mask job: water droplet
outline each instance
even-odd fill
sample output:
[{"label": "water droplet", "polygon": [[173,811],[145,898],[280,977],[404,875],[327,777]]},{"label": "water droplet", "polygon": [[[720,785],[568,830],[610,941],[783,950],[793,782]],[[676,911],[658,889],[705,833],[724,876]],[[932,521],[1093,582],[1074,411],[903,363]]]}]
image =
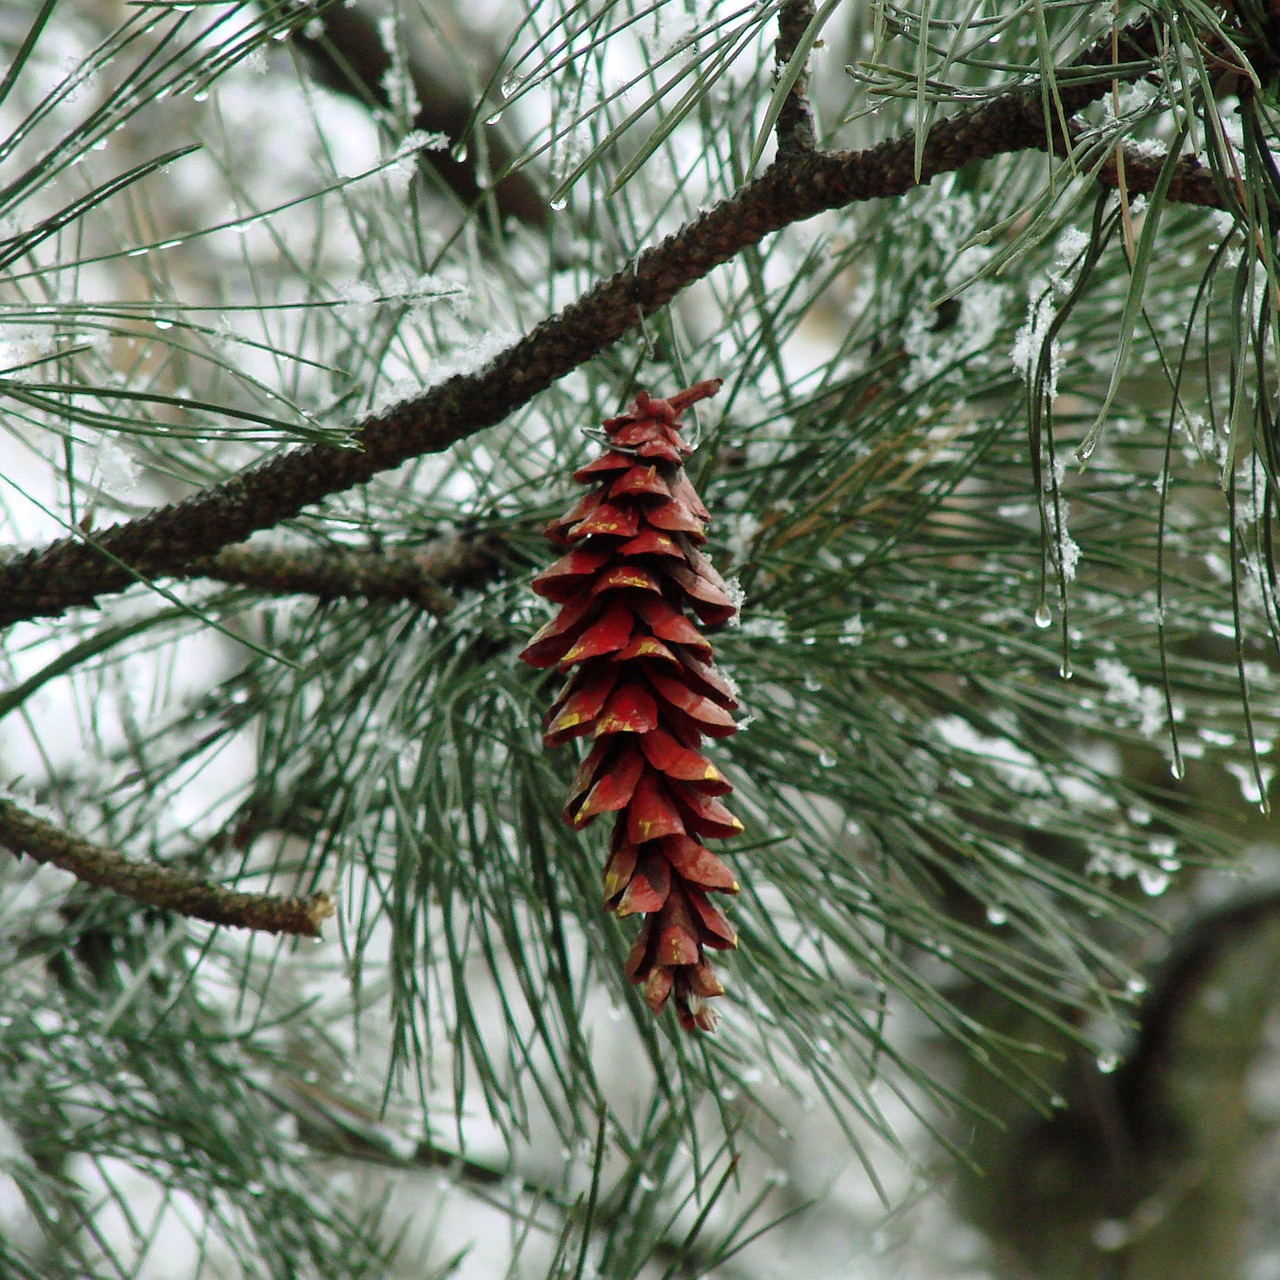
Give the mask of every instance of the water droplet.
[{"label": "water droplet", "polygon": [[819,753],[818,760],[819,765],[824,768],[833,768],[837,761],[837,758],[834,752],[824,749]]},{"label": "water droplet", "polygon": [[172,320],[156,318],[154,322],[156,328],[162,330],[172,329],[174,326],[174,322]]},{"label": "water droplet", "polygon": [[520,86],[520,78],[516,73],[512,72],[507,74],[501,82],[500,91],[504,98],[508,98],[512,96]]},{"label": "water droplet", "polygon": [[1008,913],[1006,909],[998,905],[990,905],[986,910],[986,918],[992,925],[997,926],[1005,924],[1008,919]]},{"label": "water droplet", "polygon": [[1072,679],[1074,673],[1069,656],[1063,660],[1060,666],[1059,670],[1061,678],[1068,680]]},{"label": "water droplet", "polygon": [[1145,979],[1135,975],[1129,978],[1126,983],[1126,990],[1129,995],[1136,997],[1143,995],[1149,987]]},{"label": "water droplet", "polygon": [[1180,753],[1176,753],[1171,763],[1171,772],[1174,779],[1180,781],[1185,777],[1186,769],[1185,763]]},{"label": "water droplet", "polygon": [[1096,436],[1091,435],[1079,447],[1076,452],[1077,460],[1082,463],[1087,462],[1094,452],[1097,443]]},{"label": "water droplet", "polygon": [[208,89],[203,89],[193,94],[193,102],[202,103],[208,100],[210,95]]},{"label": "water droplet", "polygon": [[823,686],[821,680],[810,671],[803,676],[803,684],[805,689],[810,692],[820,692]]},{"label": "water droplet", "polygon": [[1048,604],[1047,600],[1042,600],[1034,616],[1034,620],[1035,624],[1038,628],[1045,629],[1051,626],[1053,619],[1052,612]]},{"label": "water droplet", "polygon": [[469,145],[464,141],[456,146],[452,152],[453,158],[459,162],[464,162],[468,159],[469,153]]},{"label": "water droplet", "polygon": [[553,211],[562,211],[567,207],[568,199],[566,193],[559,193],[550,199],[549,203],[550,207]]},{"label": "water droplet", "polygon": [[1112,1051],[1108,1051],[1099,1055],[1096,1061],[1098,1070],[1104,1074],[1110,1074],[1114,1072],[1119,1065],[1120,1060],[1118,1054]]},{"label": "water droplet", "polygon": [[1091,1233],[1093,1242],[1098,1249],[1104,1252],[1113,1253],[1125,1247],[1131,1241],[1133,1233],[1127,1224],[1117,1219],[1107,1219],[1097,1223]]},{"label": "water droplet", "polygon": [[1158,896],[1164,893],[1171,883],[1171,875],[1158,867],[1148,866],[1141,866],[1138,871],[1138,878],[1142,889],[1148,896]]}]

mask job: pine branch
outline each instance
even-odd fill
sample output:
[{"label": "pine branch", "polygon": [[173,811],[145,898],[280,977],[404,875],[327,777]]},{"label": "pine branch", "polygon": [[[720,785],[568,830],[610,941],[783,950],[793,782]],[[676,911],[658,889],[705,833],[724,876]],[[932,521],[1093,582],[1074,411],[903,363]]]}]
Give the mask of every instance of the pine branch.
[{"label": "pine branch", "polygon": [[[793,152],[781,155],[763,175],[647,251],[472,374],[456,375],[423,395],[368,418],[354,428],[351,448],[320,443],[286,454],[178,503],[96,535],[78,534],[0,564],[0,625],[59,614],[155,577],[189,575],[196,561],[296,515],[329,495],[346,491],[416,456],[440,451],[501,421],[556,381],[604,350],[710,271],[785,226],[855,203],[898,197],[938,176],[993,157],[1025,150],[1056,150],[1067,143],[1055,121],[1045,118],[1040,82],[1035,81],[935,124],[921,153],[918,179],[913,132],[855,153]],[[1076,76],[1060,81],[1058,97],[1068,118],[1105,94],[1115,77],[1138,78],[1148,69],[1139,59],[1158,53],[1159,26],[1149,18],[1122,33],[1119,48],[1134,62],[1114,67],[1109,34],[1065,70],[1105,69],[1098,77]],[[1225,195],[1208,189],[1197,166],[1186,165],[1176,190],[1193,193],[1195,203],[1227,208]],[[1125,169],[1130,193],[1148,189],[1160,167],[1157,157]],[[1115,183],[1115,167],[1102,166],[1098,179]]]},{"label": "pine branch", "polygon": [[498,564],[496,540],[461,537],[437,540],[418,550],[397,549],[381,552],[270,548],[251,546],[230,547],[191,563],[188,574],[251,587],[270,595],[310,594],[324,599],[351,598],[411,602],[433,616],[444,617],[456,607],[456,599],[446,588],[478,585],[490,578]]},{"label": "pine branch", "polygon": [[[802,64],[781,107],[776,126],[778,153],[814,151],[816,147],[816,128],[812,109],[808,96],[808,69]],[[786,72],[808,27],[815,17],[814,0],[785,0],[779,12],[776,51],[777,72],[780,77]]]},{"label": "pine branch", "polygon": [[272,933],[319,937],[323,921],[335,913],[332,897],[323,891],[304,898],[234,891],[153,863],[139,861],[79,837],[19,807],[11,801],[0,798],[0,844],[18,856],[25,854],[38,863],[53,865],[69,872],[82,882],[118,893],[154,907],[213,923]]},{"label": "pine branch", "polygon": [[[1129,194],[1148,193],[1154,190],[1166,161],[1166,154],[1126,145],[1120,149],[1120,157],[1113,151],[1103,163],[1096,176],[1101,185],[1115,189],[1124,188]],[[1169,202],[1218,209],[1230,209],[1233,203],[1224,197],[1223,188],[1213,173],[1194,156],[1183,156],[1176,164],[1166,198]]]}]

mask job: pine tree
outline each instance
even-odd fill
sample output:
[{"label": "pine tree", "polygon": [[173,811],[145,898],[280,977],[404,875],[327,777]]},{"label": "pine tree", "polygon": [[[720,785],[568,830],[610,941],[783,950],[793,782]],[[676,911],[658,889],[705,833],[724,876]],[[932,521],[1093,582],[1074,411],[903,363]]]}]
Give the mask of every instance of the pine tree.
[{"label": "pine tree", "polygon": [[[1242,1275],[1249,1063],[1265,1043],[1274,894],[1203,914],[1205,867],[1245,873],[1256,863],[1277,725],[1276,595],[1277,19],[1263,2],[1126,4],[601,3],[68,5],[0,5],[0,243],[4,414],[0,842],[0,1276],[761,1276],[775,1247],[803,1272],[837,1229],[843,1265],[877,1221],[912,1275],[961,1273],[930,1224],[961,1214],[987,1231],[1004,1274]],[[1198,1078],[1228,1036],[1237,1056]],[[1179,931],[1161,970],[1159,925]]]}]

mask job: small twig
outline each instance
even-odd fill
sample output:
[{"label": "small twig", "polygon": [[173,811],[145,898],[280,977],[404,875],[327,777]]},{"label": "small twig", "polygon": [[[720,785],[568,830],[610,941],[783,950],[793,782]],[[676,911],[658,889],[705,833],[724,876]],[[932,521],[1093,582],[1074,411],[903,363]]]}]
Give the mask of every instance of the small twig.
[{"label": "small twig", "polygon": [[[1125,251],[1132,271],[1136,254],[1132,212],[1127,188],[1124,145],[1118,140],[1114,148],[1115,175],[1121,213]],[[1119,13],[1118,0],[1113,0],[1112,21],[1113,45],[1113,62],[1119,63]],[[1113,80],[1111,90],[1112,114],[1117,119],[1121,117],[1120,102],[1120,85],[1118,80]]]},{"label": "small twig", "polygon": [[326,599],[357,598],[411,602],[433,616],[444,617],[456,607],[456,598],[445,588],[477,585],[491,576],[497,564],[496,541],[460,537],[437,540],[417,550],[395,549],[382,552],[234,546],[190,563],[188,574],[251,587],[272,595],[307,594]]},{"label": "small twig", "polygon": [[0,845],[19,855],[66,870],[82,882],[127,896],[150,906],[216,924],[247,928],[270,933],[320,937],[322,922],[334,914],[335,904],[330,895],[321,891],[306,898],[234,891],[153,863],[136,860],[86,840],[23,809],[11,801],[0,798]]},{"label": "small twig", "polygon": [[[329,495],[350,489],[416,456],[441,451],[505,419],[543,390],[601,352],[714,268],[783,227],[853,203],[900,196],[940,175],[1003,154],[1026,150],[1057,150],[1068,144],[1054,120],[1046,120],[1039,86],[1035,82],[934,124],[920,155],[918,174],[915,138],[911,133],[856,153],[783,153],[766,173],[635,258],[629,265],[541,324],[475,373],[456,375],[422,395],[357,424],[349,447],[318,443],[279,456],[178,503],[94,535],[80,533],[0,564],[0,625],[59,614],[150,578],[189,576],[193,562],[287,520]],[[1058,97],[1069,116],[1106,94],[1115,73],[1110,32],[1069,68],[1099,68],[1100,75],[1061,82]],[[1194,162],[1180,166],[1169,197],[1229,209],[1227,198]],[[1158,52],[1158,23],[1150,18],[1121,33],[1120,53],[1133,61],[1132,78],[1142,74],[1141,60]],[[1152,189],[1160,161],[1126,154],[1126,175],[1130,192]],[[1115,169],[1103,164],[1099,178],[1114,186]]]},{"label": "small twig", "polygon": [[[808,97],[808,67],[801,67],[781,108],[776,125],[778,153],[813,151],[816,147],[816,129],[812,107]],[[797,47],[815,16],[814,0],[784,0],[778,14],[778,36],[776,44],[777,75],[781,76],[795,55]]]}]

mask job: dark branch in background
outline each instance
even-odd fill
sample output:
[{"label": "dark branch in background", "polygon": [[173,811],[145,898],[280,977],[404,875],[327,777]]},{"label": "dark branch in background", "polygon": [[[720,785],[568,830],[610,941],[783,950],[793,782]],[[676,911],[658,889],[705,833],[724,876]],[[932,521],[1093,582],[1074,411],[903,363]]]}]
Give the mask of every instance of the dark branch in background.
[{"label": "dark branch in background", "polygon": [[[319,443],[268,461],[184,501],[93,536],[80,534],[0,564],[0,626],[38,617],[52,617],[150,578],[188,575],[194,562],[294,516],[329,495],[346,491],[411,458],[444,449],[503,420],[561,377],[590,360],[715,267],[784,226],[857,202],[899,196],[937,176],[999,155],[1030,149],[1056,149],[1068,141],[1043,114],[1040,84],[1035,82],[935,124],[922,151],[919,180],[915,175],[914,133],[857,153],[792,153],[782,155],[761,177],[682,228],[524,337],[477,373],[455,376],[422,396],[365,420],[354,429],[354,448]],[[1136,79],[1159,46],[1157,23],[1150,18],[1122,34],[1119,50],[1131,65],[1113,67],[1111,36],[1092,47],[1070,69],[1100,68],[1097,78],[1079,76],[1059,82],[1059,98],[1068,117],[1105,94],[1118,72]],[[1151,189],[1159,165],[1126,169],[1130,192]],[[1196,167],[1180,175],[1201,203],[1209,195]]]},{"label": "dark branch in background", "polygon": [[[1161,1122],[1166,1090],[1163,1085],[1180,1026],[1196,1003],[1203,999],[1215,966],[1231,948],[1242,946],[1248,934],[1280,917],[1280,891],[1273,885],[1255,890],[1206,913],[1177,935],[1170,953],[1160,966],[1138,1012],[1138,1036],[1112,1080],[1118,1110],[1132,1134],[1146,1140]],[[1233,1051],[1239,1056],[1243,1049],[1237,1044]]]},{"label": "dark branch in background", "polygon": [[0,846],[38,862],[65,869],[82,882],[113,891],[154,907],[209,922],[280,934],[320,937],[322,922],[335,912],[333,900],[327,893],[296,897],[233,891],[150,862],[137,861],[72,834],[8,801],[0,798]]},{"label": "dark branch in background", "polygon": [[456,607],[456,600],[446,588],[476,586],[492,578],[499,565],[497,540],[460,537],[440,539],[414,551],[400,548],[379,552],[235,546],[192,562],[188,574],[251,587],[267,595],[309,594],[325,599],[354,598],[410,602],[434,616],[444,617]]},{"label": "dark branch in background", "polygon": [[[802,65],[779,112],[776,127],[778,153],[813,151],[817,144],[815,123],[811,104],[808,97],[808,69]],[[778,36],[776,44],[776,58],[779,77],[787,69],[796,53],[797,47],[815,16],[814,0],[785,0],[778,15]]]},{"label": "dark branch in background", "polygon": [[[360,8],[343,2],[328,5],[318,17],[308,8],[306,21],[292,29],[292,41],[305,54],[315,79],[329,88],[385,113],[390,109],[387,76],[393,70],[391,56],[373,19]],[[465,134],[472,120],[473,106],[443,77],[412,61],[407,69],[420,108],[414,119],[414,127],[428,133],[440,133],[455,142]],[[550,213],[541,193],[527,175],[517,172],[498,180],[492,191],[499,213],[533,226],[546,226]],[[433,170],[464,205],[471,206],[484,194],[478,175],[476,149],[473,145],[465,157],[445,151],[422,152],[420,163]],[[502,172],[513,158],[511,151],[494,128],[484,131],[489,165],[493,172]]]}]

